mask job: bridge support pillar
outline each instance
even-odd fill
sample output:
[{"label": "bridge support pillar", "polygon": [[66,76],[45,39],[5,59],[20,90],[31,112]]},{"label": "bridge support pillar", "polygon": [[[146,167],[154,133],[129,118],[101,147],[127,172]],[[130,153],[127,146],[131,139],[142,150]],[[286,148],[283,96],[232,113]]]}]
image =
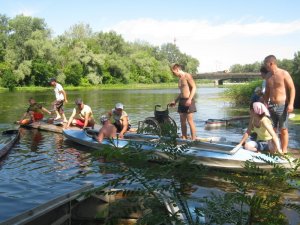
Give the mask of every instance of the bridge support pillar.
[{"label": "bridge support pillar", "polygon": [[223,80],[214,80],[214,86],[223,85]]}]

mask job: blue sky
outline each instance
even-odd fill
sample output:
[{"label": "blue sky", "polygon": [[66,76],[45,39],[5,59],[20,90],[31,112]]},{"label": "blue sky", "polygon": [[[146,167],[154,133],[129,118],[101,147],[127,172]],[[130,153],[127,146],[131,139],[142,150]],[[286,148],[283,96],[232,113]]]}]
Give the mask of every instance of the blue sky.
[{"label": "blue sky", "polygon": [[300,1],[283,0],[263,1],[254,0],[250,1],[233,0],[229,1],[213,0],[187,0],[183,1],[175,0],[112,0],[108,1],[94,0],[14,0],[0,0],[0,13],[12,18],[16,15],[21,14],[45,19],[48,26],[53,32],[53,36],[61,34],[73,25],[80,23],[89,24],[95,32],[113,30],[120,34],[128,41],[145,41],[158,46],[162,44],[174,41],[181,51],[196,58],[200,61],[199,72],[207,72],[227,69],[234,64],[244,64],[262,60],[266,55],[273,54],[280,59],[292,59],[295,53],[300,51],[300,19],[299,15]]}]

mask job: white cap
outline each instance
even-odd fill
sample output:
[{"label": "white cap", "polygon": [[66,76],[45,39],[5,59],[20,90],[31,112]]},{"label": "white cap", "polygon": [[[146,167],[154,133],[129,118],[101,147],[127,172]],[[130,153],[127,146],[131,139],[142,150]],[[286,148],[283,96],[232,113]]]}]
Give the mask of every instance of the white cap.
[{"label": "white cap", "polygon": [[261,87],[256,87],[255,90],[255,92],[262,91]]},{"label": "white cap", "polygon": [[123,104],[121,103],[117,103],[115,106],[116,109],[123,109]]},{"label": "white cap", "polygon": [[109,119],[106,115],[102,115],[100,118],[100,122],[103,123]]}]

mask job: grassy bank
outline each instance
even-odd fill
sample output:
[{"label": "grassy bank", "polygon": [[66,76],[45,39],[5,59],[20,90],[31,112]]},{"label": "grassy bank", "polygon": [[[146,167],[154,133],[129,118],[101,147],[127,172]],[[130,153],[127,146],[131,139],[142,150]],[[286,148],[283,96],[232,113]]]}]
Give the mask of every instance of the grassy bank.
[{"label": "grassy bank", "polygon": [[297,114],[294,116],[296,117],[289,119],[292,121],[293,121],[294,124],[300,125],[300,109],[295,109],[293,113]]},{"label": "grassy bank", "polygon": [[[64,89],[67,90],[81,90],[85,89],[94,90],[105,90],[136,89],[162,89],[175,88],[179,87],[177,82],[172,82],[174,83],[165,83],[145,84],[134,83],[132,84],[107,84],[92,86],[69,86],[63,85]],[[47,87],[31,86],[27,87],[18,87],[14,90],[19,91],[43,91],[48,89],[52,89],[52,87],[51,86]],[[212,81],[203,80],[200,81],[195,81],[197,82],[197,86],[213,86],[213,85]],[[0,88],[0,92],[5,92],[9,90],[6,88]]]}]

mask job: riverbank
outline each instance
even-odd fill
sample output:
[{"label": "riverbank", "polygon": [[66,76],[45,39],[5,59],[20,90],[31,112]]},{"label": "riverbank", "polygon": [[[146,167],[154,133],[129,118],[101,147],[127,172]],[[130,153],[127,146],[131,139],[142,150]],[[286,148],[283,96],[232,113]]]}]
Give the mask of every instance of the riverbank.
[{"label": "riverbank", "polygon": [[[159,89],[178,88],[178,84],[176,80],[175,82],[167,83],[161,83],[143,84],[139,83],[123,84],[102,84],[98,85],[80,86],[73,86],[63,85],[64,89],[67,90],[87,90],[85,89],[94,90],[121,90],[142,89]],[[15,91],[43,91],[48,89],[52,89],[52,88],[49,84],[49,87],[33,86],[21,87],[17,87],[16,86]],[[212,87],[214,87],[214,84],[212,80],[196,80],[196,82],[197,86]],[[0,92],[4,92],[9,91],[8,88],[6,88],[0,87]]]}]

